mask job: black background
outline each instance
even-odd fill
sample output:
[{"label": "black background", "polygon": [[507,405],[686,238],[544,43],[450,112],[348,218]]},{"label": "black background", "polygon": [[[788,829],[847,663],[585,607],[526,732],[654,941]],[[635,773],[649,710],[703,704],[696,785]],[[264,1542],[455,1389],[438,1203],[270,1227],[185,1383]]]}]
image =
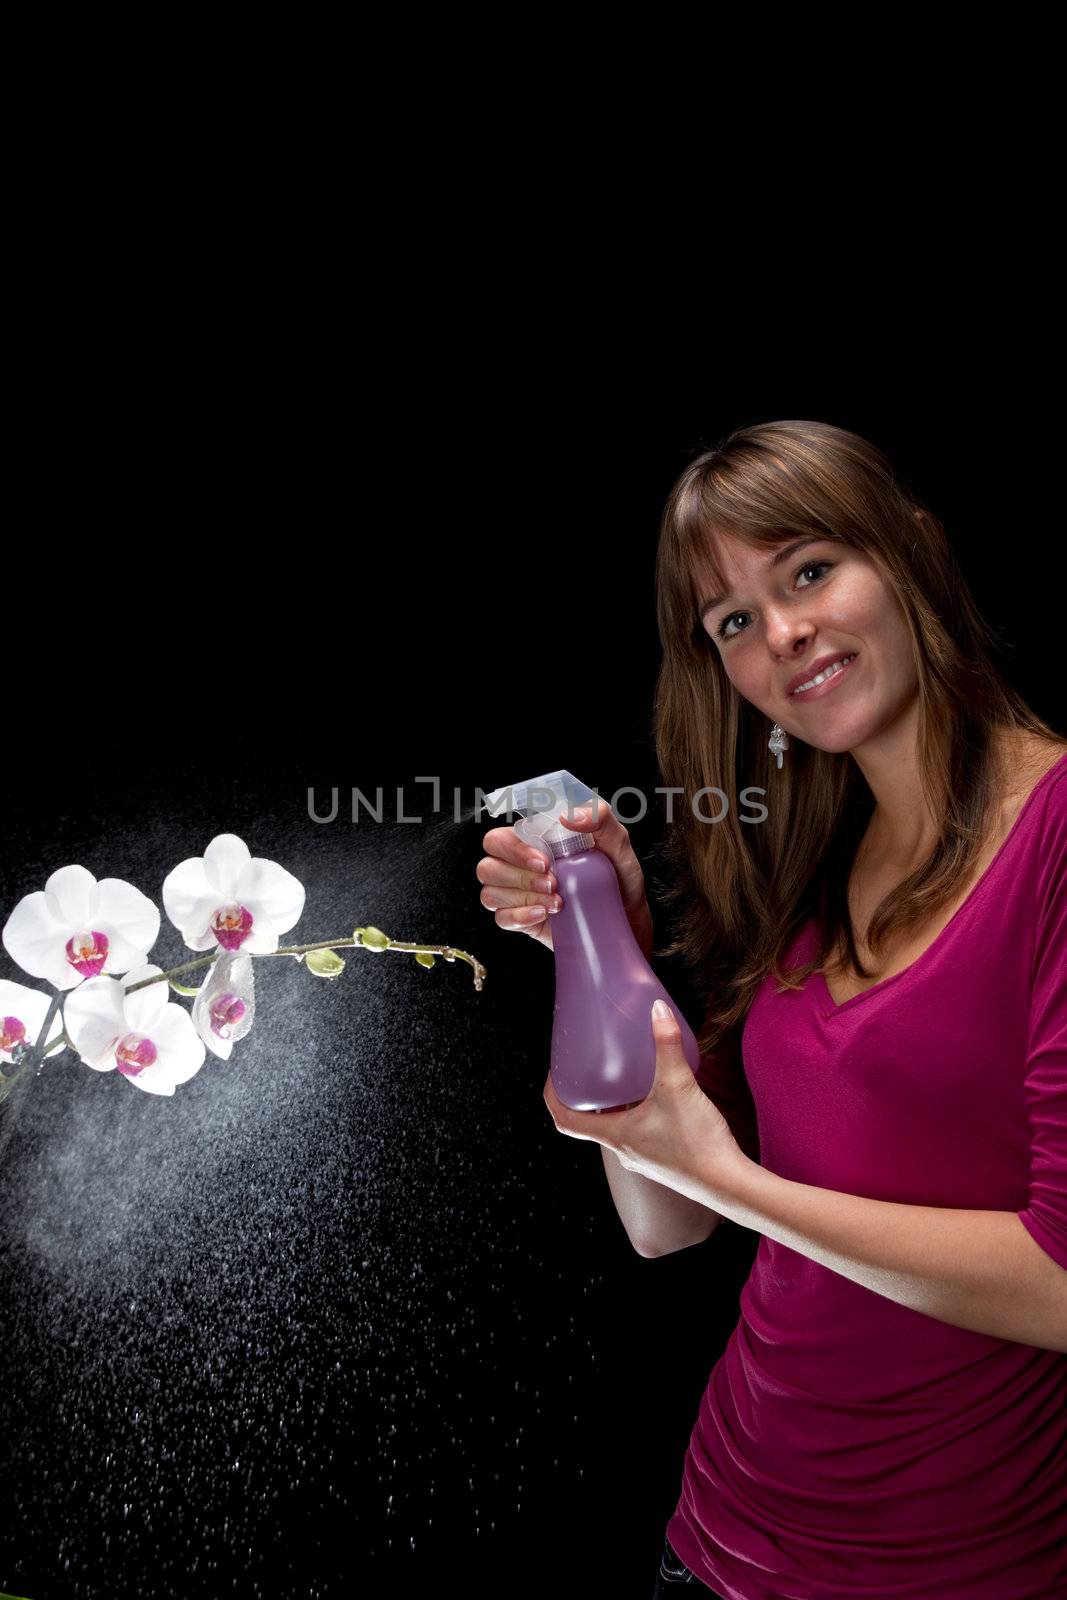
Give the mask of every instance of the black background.
[{"label": "black background", "polygon": [[[294,962],[257,962],[257,1027],[226,1066],[213,1059],[168,1101],[59,1057],[20,1105],[3,1160],[4,1444],[0,1587],[37,1599],[416,1593],[463,1573],[467,1595],[505,1594],[521,1579],[552,1595],[647,1597],[701,1394],[732,1327],[757,1237],[728,1224],[703,1245],[654,1262],[637,1257],[617,1221],[594,1145],[558,1135],[541,1100],[551,1035],[552,965],[546,950],[497,929],[474,874],[487,821],[451,821],[451,800],[562,766],[609,795],[626,783],[653,792],[649,707],[658,659],[652,583],[658,517],[674,478],[694,453],[742,423],[799,416],[836,423],[873,439],[944,522],[982,610],[1010,639],[1013,681],[1060,731],[1066,726],[1058,643],[1062,564],[1052,427],[1027,415],[1041,305],[1016,307],[976,344],[937,313],[892,324],[870,303],[777,319],[694,303],[669,321],[646,302],[547,315],[520,304],[405,304],[329,320],[303,305],[279,327],[256,296],[195,303],[180,293],[123,307],[117,321],[68,307],[42,361],[29,364],[14,442],[24,499],[14,540],[26,560],[9,600],[2,915],[69,861],[134,883],[158,903],[165,872],[227,830],[298,876],[308,897],[293,939],[343,934],[358,923],[475,952],[489,970],[479,995],[466,968],[355,952],[337,983],[319,982]],[[385,821],[351,823],[351,788],[384,789]],[[184,949],[165,917],[150,959],[172,965]],[[639,855],[661,837],[658,812],[631,827]],[[326,808],[337,785],[339,819],[313,822],[307,792]],[[445,810],[432,815],[427,775],[440,777]],[[695,1023],[683,985],[659,971]],[[33,984],[3,952],[2,975]]]}]

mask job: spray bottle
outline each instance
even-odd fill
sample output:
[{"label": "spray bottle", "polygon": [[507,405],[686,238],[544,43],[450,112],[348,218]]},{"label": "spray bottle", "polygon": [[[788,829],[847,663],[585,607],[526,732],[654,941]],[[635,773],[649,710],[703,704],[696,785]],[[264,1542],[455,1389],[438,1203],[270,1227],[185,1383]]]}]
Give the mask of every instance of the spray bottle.
[{"label": "spray bottle", "polygon": [[650,1009],[657,998],[665,1000],[678,1020],[685,1057],[695,1074],[701,1061],[696,1036],[644,958],[627,918],[614,865],[596,846],[595,835],[568,831],[558,819],[562,810],[572,819],[575,808],[599,800],[597,793],[563,770],[495,790],[484,799],[491,816],[521,812],[513,831],[545,856],[556,877],[563,904],[551,925],[556,978],[550,1076],[561,1103],[580,1111],[622,1109],[645,1099],[655,1078],[656,1047]]}]

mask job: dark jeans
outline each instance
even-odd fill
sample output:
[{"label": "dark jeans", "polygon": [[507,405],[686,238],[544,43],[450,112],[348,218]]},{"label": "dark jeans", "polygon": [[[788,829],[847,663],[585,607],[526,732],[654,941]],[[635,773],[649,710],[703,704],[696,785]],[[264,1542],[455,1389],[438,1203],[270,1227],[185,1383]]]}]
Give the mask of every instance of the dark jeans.
[{"label": "dark jeans", "polygon": [[717,1591],[713,1591],[693,1574],[676,1553],[668,1538],[664,1534],[664,1548],[662,1553],[653,1591],[650,1600],[669,1600],[675,1593],[676,1586],[688,1585],[687,1593],[694,1596],[704,1595],[716,1600],[724,1600]]}]

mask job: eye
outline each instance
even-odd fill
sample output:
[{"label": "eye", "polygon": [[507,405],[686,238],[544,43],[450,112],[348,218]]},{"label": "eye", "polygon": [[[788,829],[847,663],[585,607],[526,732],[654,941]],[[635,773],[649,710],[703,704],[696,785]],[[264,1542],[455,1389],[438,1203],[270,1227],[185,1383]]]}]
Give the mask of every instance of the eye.
[{"label": "eye", "polygon": [[[803,564],[794,575],[794,581],[806,572],[817,570],[818,575],[812,582],[820,581],[824,571],[829,569],[835,564],[828,561],[810,561]],[[727,615],[716,630],[716,638],[723,640],[734,638],[738,634],[726,632],[727,627],[735,618],[749,615],[745,612],[739,611]]]}]

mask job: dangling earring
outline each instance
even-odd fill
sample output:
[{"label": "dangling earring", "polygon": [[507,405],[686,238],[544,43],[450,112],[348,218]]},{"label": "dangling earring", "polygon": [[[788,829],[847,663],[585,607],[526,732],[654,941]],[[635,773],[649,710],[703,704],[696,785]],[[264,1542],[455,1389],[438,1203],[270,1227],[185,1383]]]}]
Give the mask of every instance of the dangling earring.
[{"label": "dangling earring", "polygon": [[769,749],[777,756],[777,766],[780,771],[783,764],[783,751],[789,748],[788,736],[779,724],[774,724],[769,741]]}]

